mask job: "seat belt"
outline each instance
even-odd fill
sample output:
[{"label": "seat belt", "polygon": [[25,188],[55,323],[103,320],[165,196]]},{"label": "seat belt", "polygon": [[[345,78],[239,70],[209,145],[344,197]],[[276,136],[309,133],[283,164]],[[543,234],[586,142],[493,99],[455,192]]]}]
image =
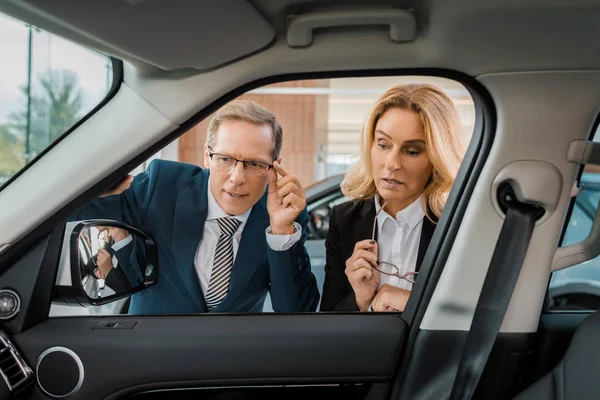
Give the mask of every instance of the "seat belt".
[{"label": "seat belt", "polygon": [[498,334],[507,309],[527,251],[536,221],[544,214],[544,209],[538,206],[520,202],[516,197],[510,183],[504,183],[498,189],[498,201],[502,210],[505,214],[505,219],[500,232],[484,282],[475,311],[470,330],[467,337],[450,397],[451,400],[470,400],[474,394]]}]

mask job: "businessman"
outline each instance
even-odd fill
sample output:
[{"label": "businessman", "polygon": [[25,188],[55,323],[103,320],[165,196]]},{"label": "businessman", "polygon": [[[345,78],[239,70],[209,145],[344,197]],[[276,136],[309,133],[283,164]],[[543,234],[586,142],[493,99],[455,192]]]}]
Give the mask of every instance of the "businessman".
[{"label": "businessman", "polygon": [[304,192],[296,176],[281,166],[282,130],[274,114],[252,101],[238,100],[227,104],[216,113],[209,124],[204,152],[204,169],[193,165],[161,160],[153,160],[145,172],[122,181],[119,186],[89,204],[80,211],[76,218],[105,218],[119,220],[143,230],[156,241],[158,250],[158,275],[156,283],[147,289],[132,296],[129,314],[166,314],[238,312],[260,312],[269,291],[274,312],[315,311],[319,300],[319,294],[305,246],[308,217]]}]

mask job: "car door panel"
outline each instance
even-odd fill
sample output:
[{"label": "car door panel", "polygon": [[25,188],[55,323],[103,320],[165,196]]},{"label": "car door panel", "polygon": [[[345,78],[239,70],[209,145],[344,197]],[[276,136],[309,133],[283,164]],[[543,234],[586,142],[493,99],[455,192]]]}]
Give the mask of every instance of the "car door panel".
[{"label": "car door panel", "polygon": [[[397,314],[370,315],[366,314],[264,314],[157,316],[77,316],[48,318],[52,287],[58,270],[65,225],[60,225],[17,258],[0,260],[11,265],[0,278],[0,287],[9,287],[18,292],[23,300],[21,312],[12,320],[2,322],[1,327],[12,336],[13,342],[35,373],[38,359],[46,350],[57,347],[69,349],[80,358],[84,373],[81,388],[68,398],[77,399],[118,398],[136,393],[176,388],[262,386],[301,385],[331,394],[332,386],[314,386],[345,384],[337,388],[360,397],[365,390],[364,384],[382,384],[368,387],[369,398],[377,399],[387,397],[388,389],[381,390],[381,386],[389,387],[408,331],[408,324]],[[23,398],[48,399],[37,383],[21,394]],[[60,381],[63,366],[50,364],[53,377]],[[189,396],[189,392],[177,390],[170,398]],[[232,369],[231,360],[238,360]]]},{"label": "car door panel", "polygon": [[224,388],[196,388],[172,391],[150,391],[126,397],[124,399],[139,400],[160,400],[174,396],[178,400],[195,400],[199,398],[203,400],[267,400],[294,399],[303,400],[309,398],[319,398],[353,400],[382,398],[387,389],[386,385],[380,384],[359,384],[357,385],[349,385],[283,386],[246,387]]},{"label": "car door panel", "polygon": [[[391,381],[394,367],[407,326],[400,317],[392,315],[320,315],[316,318],[307,315],[222,315],[142,317],[138,316],[116,317],[68,317],[52,318],[12,338],[35,371],[37,360],[44,351],[57,346],[69,349],[79,356],[84,372],[84,379],[80,390],[70,398],[77,399],[104,398],[112,394],[173,387],[303,384],[371,383]],[[50,366],[55,372],[60,377],[61,365]],[[44,398],[42,392],[37,388],[35,398]],[[116,323],[125,324],[123,329],[114,328]],[[119,374],[111,373],[118,368]]]},{"label": "car door panel", "polygon": [[203,400],[250,400],[267,400],[294,399],[303,400],[309,398],[319,398],[352,400],[381,398],[387,390],[386,384],[358,384],[350,385],[282,386],[247,387],[223,388],[202,388],[180,389],[169,391],[149,391],[126,397],[124,399],[139,400],[160,400],[174,397],[178,400],[195,400],[199,398]]},{"label": "car door panel", "polygon": [[[14,288],[23,298],[22,312],[13,320],[2,324],[5,330],[13,334],[13,341],[35,372],[37,360],[43,352],[57,346],[69,349],[80,357],[84,372],[82,387],[71,398],[76,399],[105,398],[118,392],[120,396],[139,391],[185,387],[297,384],[308,385],[322,384],[390,382],[407,325],[398,315],[345,315],[319,314],[315,316],[274,314],[236,315],[69,317],[47,318],[51,292],[42,288],[51,288],[57,272],[64,229],[60,226],[29,251],[18,258],[0,279],[0,286]],[[31,398],[48,398],[35,384]],[[61,366],[57,364],[53,369],[60,378]],[[231,360],[239,360],[232,369]]]}]

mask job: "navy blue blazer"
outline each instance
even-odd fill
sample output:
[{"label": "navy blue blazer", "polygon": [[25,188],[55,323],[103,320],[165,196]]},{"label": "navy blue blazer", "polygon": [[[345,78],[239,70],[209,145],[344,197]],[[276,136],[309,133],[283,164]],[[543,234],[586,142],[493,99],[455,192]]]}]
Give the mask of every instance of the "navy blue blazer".
[{"label": "navy blue blazer", "polygon": [[[195,253],[202,238],[204,224],[207,216],[207,197],[209,170],[190,164],[161,160],[153,160],[145,172],[135,176],[130,188],[121,194],[95,199],[87,205],[76,215],[77,219],[105,218],[124,222],[146,232],[157,243],[158,257],[158,274],[156,282],[147,289],[132,295],[129,314],[183,314],[208,312],[194,264]],[[302,227],[302,238],[287,251],[274,251],[267,245],[265,230],[270,223],[266,207],[267,192],[253,208],[244,228],[232,271],[229,292],[220,304],[210,312],[261,312],[267,293],[270,292],[274,312],[302,312],[315,311],[320,297],[305,246],[308,218],[306,208],[296,220]]]}]

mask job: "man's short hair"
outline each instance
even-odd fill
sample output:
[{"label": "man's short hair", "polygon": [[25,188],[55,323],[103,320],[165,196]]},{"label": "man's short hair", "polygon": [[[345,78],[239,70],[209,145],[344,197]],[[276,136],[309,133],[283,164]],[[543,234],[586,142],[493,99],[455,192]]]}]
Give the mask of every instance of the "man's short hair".
[{"label": "man's short hair", "polygon": [[273,135],[273,146],[271,153],[273,160],[278,159],[282,149],[282,128],[276,118],[275,114],[265,108],[256,102],[249,100],[235,100],[228,103],[217,111],[209,123],[206,142],[208,146],[213,146],[216,140],[216,134],[222,122],[229,120],[235,120],[248,122],[260,126],[265,125],[270,127]]}]

